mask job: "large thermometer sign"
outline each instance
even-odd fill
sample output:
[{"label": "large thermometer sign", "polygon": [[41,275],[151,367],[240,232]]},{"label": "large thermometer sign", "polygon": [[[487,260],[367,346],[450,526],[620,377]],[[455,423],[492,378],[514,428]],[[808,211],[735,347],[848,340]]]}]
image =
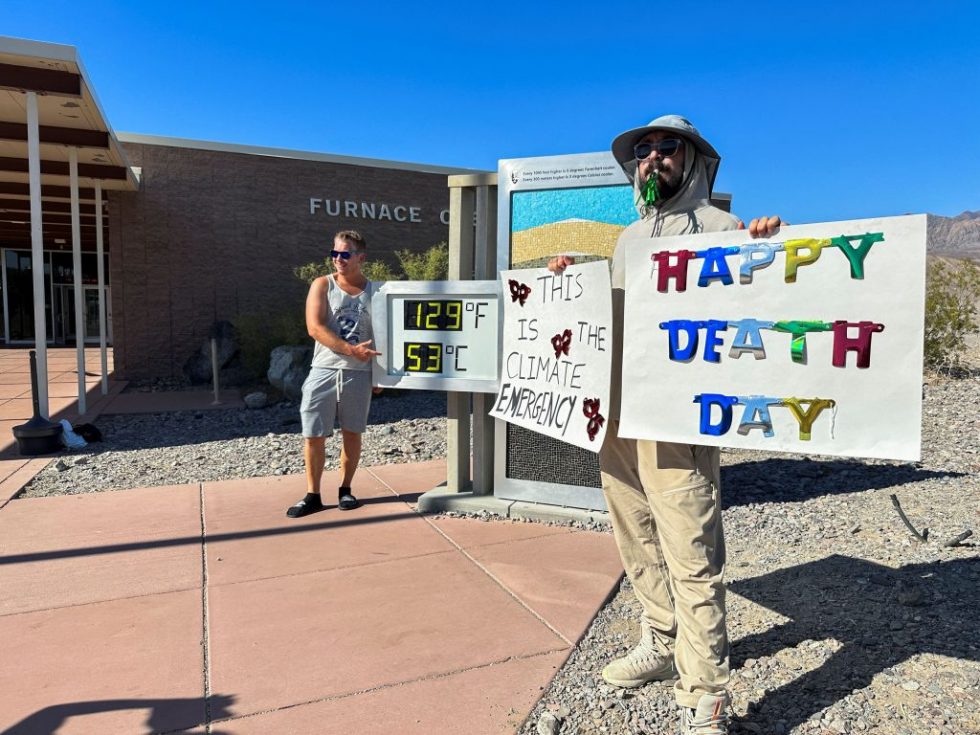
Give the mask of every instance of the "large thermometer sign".
[{"label": "large thermometer sign", "polygon": [[400,281],[384,283],[377,288],[372,303],[372,316],[377,347],[382,354],[374,363],[374,381],[376,385],[407,388],[473,392],[496,392],[499,358],[498,340],[500,332],[499,281]]}]

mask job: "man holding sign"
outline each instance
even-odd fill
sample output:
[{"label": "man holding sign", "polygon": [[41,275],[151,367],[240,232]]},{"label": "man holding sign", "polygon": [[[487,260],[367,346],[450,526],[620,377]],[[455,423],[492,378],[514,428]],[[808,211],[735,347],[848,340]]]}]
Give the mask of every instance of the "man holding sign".
[{"label": "man holding sign", "polygon": [[[722,580],[725,550],[720,510],[719,449],[711,447],[619,438],[618,434],[621,393],[622,330],[625,281],[625,239],[642,236],[650,238],[740,229],[745,226],[736,217],[710,204],[710,196],[721,157],[688,120],[676,115],[665,115],[615,138],[611,149],[633,186],[640,218],[623,231],[614,252],[611,273],[614,328],[610,423],[599,457],[604,492],[621,558],[643,610],[640,643],[625,656],[610,663],[601,674],[609,684],[632,688],[650,681],[676,679],[675,694],[680,710],[681,733],[726,734],[728,729],[729,650],[725,618],[725,588]],[[770,237],[781,225],[779,217],[753,219],[749,229],[753,236]],[[575,259],[560,255],[549,262],[549,269],[559,273]]]}]

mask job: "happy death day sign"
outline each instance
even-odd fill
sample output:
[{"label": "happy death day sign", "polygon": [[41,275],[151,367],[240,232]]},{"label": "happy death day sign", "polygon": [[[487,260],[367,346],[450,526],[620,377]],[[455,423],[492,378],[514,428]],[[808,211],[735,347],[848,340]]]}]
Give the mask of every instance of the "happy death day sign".
[{"label": "happy death day sign", "polygon": [[490,413],[495,417],[595,452],[603,445],[608,412],[612,338],[612,313],[609,269],[605,260],[568,267],[561,275],[543,268],[502,271],[501,276],[504,305],[503,356],[499,390]]},{"label": "happy death day sign", "polygon": [[754,239],[745,231],[650,239],[646,236],[618,243],[627,248],[621,436],[708,445],[917,461],[920,456],[922,359],[925,283],[926,217],[918,215],[783,227],[773,239]]}]

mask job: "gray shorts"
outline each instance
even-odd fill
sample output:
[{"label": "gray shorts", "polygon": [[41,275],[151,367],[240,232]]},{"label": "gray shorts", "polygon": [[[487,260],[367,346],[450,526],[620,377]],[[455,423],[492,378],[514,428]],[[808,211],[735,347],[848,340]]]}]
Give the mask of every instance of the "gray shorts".
[{"label": "gray shorts", "polygon": [[339,418],[341,429],[355,433],[363,433],[366,428],[372,393],[372,370],[343,370],[331,368],[313,367],[303,385],[300,411],[303,437],[330,437],[333,433],[335,420]]}]

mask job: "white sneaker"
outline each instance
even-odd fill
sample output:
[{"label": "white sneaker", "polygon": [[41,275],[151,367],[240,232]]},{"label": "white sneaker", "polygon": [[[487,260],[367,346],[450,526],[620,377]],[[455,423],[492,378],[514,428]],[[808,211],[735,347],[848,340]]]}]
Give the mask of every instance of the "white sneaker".
[{"label": "white sneaker", "polygon": [[728,706],[730,702],[727,693],[723,691],[719,693],[701,695],[696,709],[680,706],[680,720],[678,730],[679,735],[728,735]]},{"label": "white sneaker", "polygon": [[657,645],[654,641],[652,630],[644,623],[641,629],[641,640],[627,655],[613,661],[602,670],[602,677],[607,683],[619,687],[632,688],[641,686],[651,681],[663,681],[676,679],[678,675],[674,662],[673,652]]}]

